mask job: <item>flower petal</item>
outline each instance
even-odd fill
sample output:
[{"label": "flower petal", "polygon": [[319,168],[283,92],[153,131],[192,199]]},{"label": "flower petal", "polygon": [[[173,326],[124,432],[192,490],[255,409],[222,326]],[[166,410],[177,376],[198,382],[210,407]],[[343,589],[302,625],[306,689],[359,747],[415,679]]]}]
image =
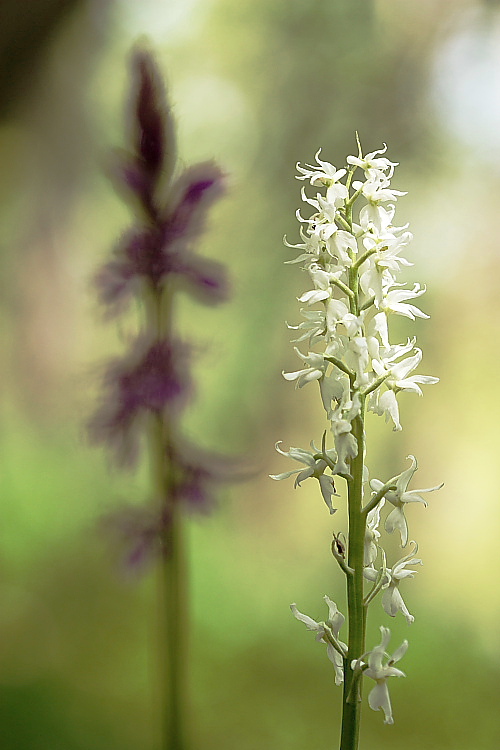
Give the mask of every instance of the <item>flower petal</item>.
[{"label": "flower petal", "polygon": [[291,603],[290,608],[294,616],[297,619],[305,624],[308,630],[317,631],[323,630],[320,623],[318,623],[308,616],[300,612],[297,608],[296,603]]}]

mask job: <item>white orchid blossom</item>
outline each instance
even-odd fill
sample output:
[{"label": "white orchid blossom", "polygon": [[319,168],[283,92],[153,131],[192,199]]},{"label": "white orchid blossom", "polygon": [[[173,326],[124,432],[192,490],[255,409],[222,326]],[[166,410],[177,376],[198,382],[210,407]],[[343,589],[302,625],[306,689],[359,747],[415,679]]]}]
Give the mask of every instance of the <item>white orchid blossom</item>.
[{"label": "white orchid blossom", "polygon": [[298,356],[309,366],[298,371],[287,373],[283,372],[283,377],[289,381],[296,381],[296,386],[300,388],[312,381],[320,379],[324,376],[328,364],[325,360],[323,355],[312,352],[309,352],[308,355],[303,355],[295,346],[294,349]]},{"label": "white orchid blossom", "polygon": [[346,169],[343,168],[338,170],[331,163],[318,159],[322,149],[319,149],[315,155],[315,158],[319,168],[313,165],[306,165],[306,168],[302,167],[297,163],[296,168],[301,174],[297,175],[296,179],[303,180],[309,180],[311,185],[321,185],[329,187],[335,183],[346,174]]},{"label": "white orchid blossom", "polygon": [[327,654],[334,667],[335,673],[335,681],[336,685],[342,685],[344,678],[343,658],[347,653],[347,645],[343,642],[339,640],[339,633],[341,628],[345,621],[345,617],[339,611],[336,604],[329,597],[325,595],[324,600],[328,606],[329,614],[326,622],[321,621],[317,622],[308,616],[300,612],[297,608],[296,604],[291,604],[290,609],[295,617],[306,625],[307,629],[317,633],[316,640],[327,645]]},{"label": "white orchid blossom", "polygon": [[[393,419],[394,429],[398,431],[402,429],[399,419],[399,410],[396,395],[399,391],[410,391],[422,396],[422,391],[418,384],[436,384],[439,379],[432,376],[422,375],[408,375],[419,365],[422,358],[422,351],[411,344],[404,347],[400,347],[399,352],[390,352],[386,355],[382,354],[380,359],[372,358],[372,364],[373,370],[376,376],[381,379],[388,390],[384,392],[377,391],[371,396],[369,408],[377,414],[381,415],[386,414],[386,419]],[[408,352],[408,346],[416,352],[411,356],[398,362],[393,361]]]},{"label": "white orchid blossom", "polygon": [[381,626],[380,630],[382,635],[381,643],[372,650],[352,663],[353,670],[361,669],[366,666],[363,672],[364,676],[371,678],[376,682],[376,686],[371,690],[368,696],[369,706],[374,710],[383,710],[385,718],[384,723],[389,725],[394,723],[390,698],[387,683],[388,677],[405,677],[405,673],[393,666],[397,662],[404,656],[408,647],[408,641],[404,640],[402,644],[391,656],[387,653],[387,649],[391,635],[389,628]]},{"label": "white orchid blossom", "polygon": [[329,253],[333,256],[337,257],[339,261],[345,268],[349,268],[353,262],[353,258],[358,252],[358,244],[355,236],[348,232],[340,229],[331,236],[329,247]]},{"label": "white orchid blossom", "polygon": [[385,143],[383,148],[367,154],[363,157],[347,156],[347,163],[361,168],[370,178],[375,172],[375,174],[389,170],[389,177],[392,177],[394,170],[398,163],[389,161],[386,157],[376,157],[380,154],[384,154],[387,150],[387,146]]},{"label": "white orchid blossom", "polygon": [[286,236],[284,238],[284,244],[288,247],[295,249],[300,249],[304,251],[302,254],[295,258],[284,262],[286,264],[293,264],[305,262],[311,262],[318,259],[325,250],[326,246],[324,241],[316,235],[309,235],[305,233],[302,227],[300,227],[299,232],[303,241],[302,243],[292,244],[287,241]]},{"label": "white orchid blossom", "polygon": [[352,421],[359,412],[361,407],[359,397],[355,397],[353,401],[349,401],[340,404],[331,416],[331,430],[334,440],[335,448],[337,455],[337,460],[334,471],[335,473],[349,475],[349,470],[348,460],[357,456],[358,447],[355,439],[352,433]]},{"label": "white orchid blossom", "polygon": [[[385,499],[394,506],[393,510],[390,512],[385,521],[385,528],[388,533],[393,533],[396,529],[400,531],[402,547],[405,547],[408,540],[408,528],[404,510],[404,506],[409,503],[418,502],[427,507],[427,501],[422,498],[421,494],[438,490],[442,488],[443,484],[428,488],[408,491],[408,486],[414,474],[418,468],[416,458],[411,455],[407,457],[411,462],[411,466],[400,474],[388,482],[395,487],[389,490],[385,493]],[[379,479],[372,479],[370,482],[371,489],[377,492],[383,489],[384,485]]]},{"label": "white orchid blossom", "polygon": [[[393,219],[395,215],[396,208],[395,204],[389,204],[385,206],[380,205],[374,208],[372,205],[366,205],[361,208],[359,214],[359,224],[354,224],[356,232],[356,236],[364,238],[369,237],[379,238],[383,240],[388,240],[395,239],[408,229],[408,224],[398,227],[393,225]],[[407,232],[408,242],[412,237],[411,233]],[[413,264],[408,262],[409,266]]]},{"label": "white orchid blossom", "polygon": [[295,330],[301,332],[299,336],[291,341],[297,343],[307,340],[311,348],[322,339],[325,334],[327,325],[327,317],[324,311],[320,310],[312,310],[302,309],[301,313],[304,320],[296,326],[286,324],[290,330]]},{"label": "white orchid blossom", "polygon": [[332,298],[333,291],[332,282],[336,279],[338,274],[327,272],[316,264],[312,264],[309,268],[309,272],[315,288],[302,294],[298,299],[299,302],[307,303],[309,305]]},{"label": "white orchid blossom", "polygon": [[397,196],[404,196],[406,192],[395,190],[390,188],[390,178],[385,176],[382,173],[376,172],[369,176],[365,182],[357,181],[352,182],[354,189],[360,190],[369,203],[376,206],[380,203],[397,200]]},{"label": "white orchid blossom", "polygon": [[405,300],[413,299],[418,297],[425,293],[425,288],[421,288],[417,282],[412,290],[398,289],[394,289],[387,292],[379,306],[383,311],[390,312],[394,312],[409,318],[413,320],[417,317],[426,319],[431,317],[412,304],[407,304]]},{"label": "white orchid blossom", "polygon": [[[413,556],[417,551],[417,546],[415,542],[415,548],[412,553],[403,557],[391,568],[385,568],[381,573],[383,574],[382,587],[384,591],[382,598],[382,605],[385,612],[391,617],[395,617],[400,610],[405,617],[408,624],[410,624],[414,621],[414,617],[408,610],[399,590],[399,585],[402,579],[413,578],[417,571],[408,569],[407,566],[413,565],[422,564],[422,560]],[[363,570],[365,578],[372,581],[377,581],[380,574],[371,564]]]},{"label": "white orchid blossom", "polygon": [[336,219],[338,214],[338,210],[342,204],[347,194],[345,186],[344,185],[332,186],[328,191],[332,191],[334,187],[338,188],[334,201],[329,200],[318,193],[315,199],[307,197],[303,188],[302,193],[302,197],[304,201],[312,206],[316,209],[316,213],[310,218],[305,221],[299,214],[297,218],[311,227],[311,234],[315,233],[323,240],[329,239],[337,230]]},{"label": "white orchid blossom", "polygon": [[311,477],[318,479],[322,495],[331,514],[335,513],[336,511],[332,504],[332,496],[336,494],[333,476],[324,473],[328,466],[334,465],[336,458],[336,452],[330,449],[325,452],[329,463],[325,459],[316,457],[320,454],[320,450],[311,442],[312,451],[308,451],[298,448],[291,447],[289,451],[284,451],[279,447],[282,441],[278,441],[275,446],[276,450],[283,455],[304,464],[307,468],[294,470],[275,475],[269,475],[273,480],[281,480],[286,479],[293,475],[297,475],[294,484],[295,487],[300,487],[302,481]]},{"label": "white orchid blossom", "polygon": [[385,498],[384,497],[367,515],[364,546],[364,566],[373,566],[378,554],[378,546],[377,542],[380,537],[380,533],[378,529],[380,522],[380,514],[385,502]]}]

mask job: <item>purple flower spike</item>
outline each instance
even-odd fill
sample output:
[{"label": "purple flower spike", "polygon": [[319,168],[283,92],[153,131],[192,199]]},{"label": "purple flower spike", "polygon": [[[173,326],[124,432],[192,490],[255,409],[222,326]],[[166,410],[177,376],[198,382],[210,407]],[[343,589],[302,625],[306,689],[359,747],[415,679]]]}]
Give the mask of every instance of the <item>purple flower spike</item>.
[{"label": "purple flower spike", "polygon": [[143,166],[152,181],[156,182],[163,169],[170,178],[175,160],[175,145],[174,128],[170,113],[167,107],[164,89],[161,78],[153,58],[146,50],[138,50],[132,58],[132,70],[137,82],[133,114],[135,126],[135,133],[134,144]]},{"label": "purple flower spike", "polygon": [[128,571],[137,572],[159,555],[169,556],[178,518],[177,509],[205,513],[215,505],[214,492],[217,482],[229,479],[228,461],[216,455],[202,452],[178,439],[180,410],[187,402],[192,390],[188,367],[189,351],[185,345],[173,338],[175,302],[178,291],[186,291],[205,304],[215,304],[228,298],[228,284],[225,268],[219,263],[197,254],[196,245],[205,229],[209,209],[224,191],[224,175],[213,162],[200,163],[177,174],[174,123],[159,72],[153,57],[147,50],[137,49],[131,57],[132,87],[128,115],[129,137],[128,148],[117,153],[109,166],[110,175],[135,215],[130,227],[119,240],[111,255],[96,274],[95,282],[100,300],[105,306],[108,318],[121,313],[133,297],[145,308],[140,333],[127,356],[109,363],[104,372],[101,402],[89,424],[90,437],[94,442],[107,443],[121,467],[130,468],[136,465],[142,443],[146,442],[153,471],[150,503],[145,507],[128,509],[111,515],[106,528],[118,537]]},{"label": "purple flower spike", "polygon": [[187,367],[187,347],[179,342],[155,341],[152,345],[140,338],[127,358],[114,361],[109,365],[104,378],[105,394],[100,408],[96,413],[89,426],[91,438],[96,442],[108,442],[114,447],[119,465],[134,465],[137,459],[139,434],[136,428],[142,416],[146,413],[162,414],[166,408],[180,408],[185,402],[190,390],[190,380]]}]

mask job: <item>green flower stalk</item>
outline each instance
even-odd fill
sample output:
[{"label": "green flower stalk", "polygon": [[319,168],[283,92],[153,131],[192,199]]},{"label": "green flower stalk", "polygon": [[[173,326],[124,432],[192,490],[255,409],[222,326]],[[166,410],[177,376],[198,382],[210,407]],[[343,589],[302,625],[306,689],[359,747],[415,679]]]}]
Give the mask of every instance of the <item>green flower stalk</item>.
[{"label": "green flower stalk", "polygon": [[300,388],[316,380],[328,423],[319,448],[311,441],[311,451],[293,447],[287,452],[276,446],[278,451],[306,467],[271,476],[278,481],[295,474],[295,487],[310,477],[316,479],[330,515],[335,513],[336,483],[338,476],[347,484],[348,532],[334,534],[332,553],[346,579],[348,636],[340,634],[345,619],[331,599],[325,597],[330,612],[327,622],[316,622],[291,605],[294,616],[317,633],[317,640],[327,645],[327,653],[333,665],[336,685],[343,684],[343,707],[340,750],[357,750],[359,737],[362,683],[365,678],[375,681],[367,697],[371,709],[383,711],[386,724],[394,723],[387,683],[389,677],[405,676],[394,664],[405,655],[407,640],[390,656],[387,651],[391,631],[381,625],[382,642],[368,651],[365,644],[367,609],[379,597],[386,614],[394,618],[400,611],[409,623],[413,622],[400,590],[417,571],[406,567],[422,563],[415,555],[417,548],[390,566],[381,543],[381,516],[385,533],[399,532],[402,548],[408,544],[407,503],[427,503],[420,495],[440,488],[407,489],[417,468],[416,459],[410,455],[411,467],[385,482],[370,478],[366,460],[365,418],[367,410],[386,418],[397,432],[401,429],[398,396],[403,391],[422,394],[421,385],[437,383],[438,378],[414,373],[423,355],[413,339],[396,345],[389,341],[389,319],[395,314],[412,319],[429,317],[412,303],[426,291],[417,283],[410,289],[396,279],[403,268],[412,264],[400,254],[413,237],[406,227],[393,225],[397,197],[404,194],[389,185],[396,165],[384,156],[387,147],[363,156],[359,140],[357,156],[348,156],[346,168],[338,169],[315,154],[316,165],[298,166],[299,178],[321,189],[313,198],[302,188],[302,200],[314,209],[313,215],[304,219],[299,211],[301,243],[287,246],[301,250],[299,256],[287,263],[301,264],[313,286],[300,296],[302,322],[292,327],[299,333],[293,342],[309,346],[307,354],[294,347],[304,366],[300,370],[282,374]]}]

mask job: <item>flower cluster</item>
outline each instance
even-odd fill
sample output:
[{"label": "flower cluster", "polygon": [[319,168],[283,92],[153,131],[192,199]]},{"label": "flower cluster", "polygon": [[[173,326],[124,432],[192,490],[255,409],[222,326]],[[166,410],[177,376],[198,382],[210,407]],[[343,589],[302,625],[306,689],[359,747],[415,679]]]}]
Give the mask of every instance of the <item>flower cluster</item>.
[{"label": "flower cluster", "polygon": [[[426,502],[420,495],[440,488],[407,489],[418,466],[415,458],[410,455],[411,467],[386,482],[370,478],[365,462],[364,415],[368,410],[392,423],[394,431],[402,430],[398,398],[403,391],[422,395],[421,386],[438,382],[436,377],[414,373],[423,358],[414,338],[401,343],[392,343],[389,336],[391,316],[402,316],[413,320],[429,316],[413,303],[426,292],[418,282],[411,287],[398,279],[401,271],[412,264],[402,255],[412,238],[407,225],[397,226],[394,222],[396,201],[405,193],[390,186],[396,164],[385,157],[386,147],[363,156],[358,140],[358,155],[347,157],[347,166],[339,169],[320,158],[319,150],[313,165],[297,166],[299,179],[318,189],[312,197],[302,187],[302,201],[314,211],[306,218],[298,211],[301,243],[285,245],[301,252],[287,263],[300,264],[310,280],[307,290],[300,296],[302,322],[290,328],[296,331],[295,350],[303,365],[299,370],[282,374],[300,388],[317,381],[329,426],[329,448],[324,434],[321,450],[312,441],[310,450],[294,448],[284,452],[277,443],[277,451],[307,467],[270,476],[278,481],[296,473],[295,487],[308,478],[316,478],[330,513],[334,514],[335,477],[346,479],[350,492],[360,486],[360,500],[365,503],[359,515],[364,527],[364,553],[359,573],[349,566],[343,550],[333,549],[334,555],[347,577],[359,575],[361,589],[364,581],[374,584],[363,600],[366,606],[382,591],[382,607],[391,618],[401,611],[409,624],[413,620],[399,590],[400,583],[417,573],[408,567],[422,562],[411,553],[389,567],[380,540],[379,526],[384,508],[391,508],[384,521],[385,532],[399,531],[402,548],[409,542],[405,505]],[[387,724],[393,722],[386,682],[387,678],[404,674],[392,666],[406,651],[407,642],[383,666],[383,660],[390,635],[388,628],[382,628],[382,644],[352,660],[351,668],[378,683],[369,696],[370,707],[384,709]],[[337,684],[341,681],[339,627],[313,621],[293,608],[296,617],[318,633],[318,641],[337,644],[330,657],[334,664]],[[305,353],[299,346],[309,346]]]},{"label": "flower cluster", "polygon": [[202,513],[212,506],[213,483],[225,476],[222,458],[201,451],[181,437],[177,418],[193,392],[189,368],[190,348],[172,333],[173,296],[182,289],[208,305],[220,302],[227,297],[227,281],[224,267],[195,253],[195,245],[205,225],[208,209],[223,192],[224,178],[218,167],[210,162],[198,164],[176,174],[175,128],[160,76],[153,58],[147,51],[137,50],[132,58],[132,91],[130,105],[131,150],[117,154],[112,173],[134,212],[134,220],[96,276],[97,291],[109,317],[119,315],[134,296],[142,308],[145,317],[125,355],[105,367],[101,402],[89,425],[92,440],[110,444],[119,465],[134,467],[147,436],[152,450],[151,462],[159,465],[152,471],[159,479],[154,490],[151,507],[123,511],[111,524],[127,543],[127,561],[134,565],[161,549],[175,503]]},{"label": "flower cluster", "polygon": [[[350,170],[336,168],[316,155],[317,166],[298,167],[301,179],[326,189],[326,194],[309,198],[302,189],[302,199],[316,210],[307,220],[297,211],[298,220],[305,226],[301,230],[302,243],[288,246],[298,248],[303,252],[291,263],[302,263],[314,286],[298,299],[308,307],[301,310],[305,321],[297,327],[303,332],[297,341],[309,340],[310,345],[321,344],[322,352],[297,353],[307,367],[283,376],[288,380],[294,380],[299,387],[318,379],[328,417],[340,438],[336,441],[337,467],[344,467],[346,459],[355,448],[347,437],[349,431],[343,422],[350,423],[360,408],[352,397],[353,391],[369,394],[368,409],[393,421],[395,431],[401,429],[397,396],[402,390],[422,394],[420,384],[437,383],[437,378],[424,375],[411,375],[421,361],[422,353],[415,345],[415,340],[393,345],[389,344],[388,319],[392,314],[412,318],[429,317],[409,301],[421,296],[426,291],[417,284],[408,290],[396,280],[401,268],[412,264],[400,255],[412,237],[406,226],[394,227],[395,201],[402,192],[389,187],[396,164],[378,155],[386,152],[385,148],[364,156],[346,157]],[[356,221],[348,222],[345,216],[359,197],[366,199]],[[353,304],[353,293],[350,283],[354,275],[358,278],[359,288],[357,310]],[[365,181],[352,181],[353,167],[363,169]],[[312,311],[307,309],[320,301],[323,309]],[[346,186],[339,181],[347,174]]]}]

